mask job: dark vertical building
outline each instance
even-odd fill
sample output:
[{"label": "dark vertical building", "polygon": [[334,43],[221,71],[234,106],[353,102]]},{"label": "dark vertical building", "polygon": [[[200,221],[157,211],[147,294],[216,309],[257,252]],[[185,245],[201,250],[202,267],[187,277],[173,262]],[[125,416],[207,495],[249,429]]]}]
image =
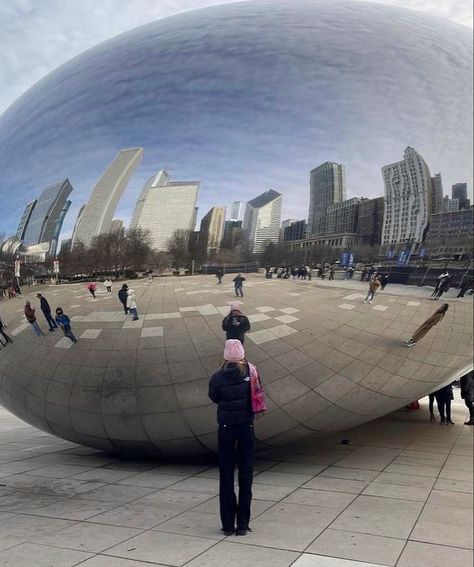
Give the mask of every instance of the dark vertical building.
[{"label": "dark vertical building", "polygon": [[325,162],[310,172],[310,199],[307,230],[308,236],[323,234],[326,232],[326,212],[328,207],[345,200],[346,194],[345,169],[343,165],[332,162]]},{"label": "dark vertical building", "polygon": [[359,202],[357,224],[357,234],[361,243],[363,242],[373,246],[378,245],[381,243],[384,212],[384,196],[371,199],[363,199]]},{"label": "dark vertical building", "polygon": [[443,211],[443,194],[444,196],[441,174],[437,173],[434,177],[431,177],[432,196],[431,203],[431,213],[436,214]]},{"label": "dark vertical building", "polygon": [[457,183],[452,186],[452,199],[459,199],[459,211],[470,207],[470,202],[467,196],[467,183]]},{"label": "dark vertical building", "polygon": [[283,241],[290,241],[301,240],[305,238],[307,229],[307,224],[305,220],[301,220],[294,222],[284,228],[283,235]]}]

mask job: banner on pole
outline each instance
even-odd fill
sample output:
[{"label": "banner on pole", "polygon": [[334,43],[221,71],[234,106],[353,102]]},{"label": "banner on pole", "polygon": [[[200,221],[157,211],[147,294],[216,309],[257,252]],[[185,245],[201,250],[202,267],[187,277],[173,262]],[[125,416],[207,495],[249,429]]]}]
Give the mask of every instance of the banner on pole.
[{"label": "banner on pole", "polygon": [[411,255],[412,251],[411,249],[411,245],[407,245],[405,249],[401,251],[398,257],[397,264],[398,267],[405,267],[408,265]]},{"label": "banner on pole", "polygon": [[59,267],[60,263],[59,260],[54,260],[53,265],[53,269],[54,273],[58,274],[59,272]]},{"label": "banner on pole", "polygon": [[15,262],[15,277],[19,278],[20,276],[21,263],[19,259],[16,259]]}]

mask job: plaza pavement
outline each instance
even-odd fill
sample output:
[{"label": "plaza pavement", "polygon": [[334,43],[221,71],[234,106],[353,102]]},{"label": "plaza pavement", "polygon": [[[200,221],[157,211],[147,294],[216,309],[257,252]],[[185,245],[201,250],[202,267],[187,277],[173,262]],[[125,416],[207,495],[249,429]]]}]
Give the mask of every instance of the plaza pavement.
[{"label": "plaza pavement", "polygon": [[[429,423],[426,402],[418,413],[403,410],[343,434],[261,454],[257,460],[254,490],[252,533],[245,537],[222,537],[219,531],[217,469],[210,463],[165,463],[125,459],[76,445],[40,432],[0,408],[0,567],[144,567],[149,566],[236,567],[255,565],[262,567],[363,567],[387,566],[412,567],[472,567],[472,505],[472,428],[462,425],[467,411],[460,400],[454,401],[454,427]],[[342,438],[352,441],[350,445],[340,445]]]}]

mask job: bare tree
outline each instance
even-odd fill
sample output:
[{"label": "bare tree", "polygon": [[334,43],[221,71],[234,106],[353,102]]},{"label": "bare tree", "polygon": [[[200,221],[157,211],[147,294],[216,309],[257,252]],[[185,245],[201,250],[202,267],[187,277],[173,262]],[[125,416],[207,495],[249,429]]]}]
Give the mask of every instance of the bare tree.
[{"label": "bare tree", "polygon": [[178,229],[173,234],[167,241],[167,250],[173,262],[174,267],[178,269],[189,264],[190,260],[189,244],[190,236],[190,231]]}]

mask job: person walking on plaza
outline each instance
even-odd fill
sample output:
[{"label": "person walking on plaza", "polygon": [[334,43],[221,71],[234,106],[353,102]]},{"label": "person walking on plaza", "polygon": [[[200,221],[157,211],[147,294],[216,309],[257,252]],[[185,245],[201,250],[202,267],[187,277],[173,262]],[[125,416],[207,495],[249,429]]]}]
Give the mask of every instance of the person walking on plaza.
[{"label": "person walking on plaza", "polygon": [[46,298],[42,296],[42,294],[38,292],[37,297],[40,301],[40,307],[49,326],[49,331],[54,332],[58,327],[55,321],[52,316],[51,312],[51,308]]},{"label": "person walking on plaza", "polygon": [[222,284],[222,280],[224,275],[224,271],[222,267],[218,267],[216,271],[216,277],[218,281],[218,284]]},{"label": "person walking on plaza", "polygon": [[445,278],[448,277],[449,277],[449,272],[446,271],[439,275],[437,278],[435,287],[431,295],[433,298],[436,296],[440,286]]},{"label": "person walking on plaza", "polygon": [[130,288],[127,292],[127,299],[126,306],[128,310],[132,316],[132,320],[135,321],[139,319],[137,308],[136,298],[135,297],[134,290]]},{"label": "person walking on plaza", "polygon": [[62,329],[65,337],[69,338],[73,343],[77,343],[77,339],[72,331],[70,319],[64,312],[62,308],[58,307],[55,312],[56,314],[56,322]]},{"label": "person walking on plaza", "polygon": [[233,280],[235,289],[235,293],[236,297],[243,297],[243,282],[245,281],[245,277],[243,277],[240,272]]},{"label": "person walking on plaza", "polygon": [[334,280],[335,270],[336,272],[336,267],[334,264],[330,266],[329,273],[329,281],[330,281]]},{"label": "person walking on plaza", "polygon": [[112,282],[108,277],[104,282],[104,286],[106,290],[107,293],[112,293]]},{"label": "person walking on plaza", "polygon": [[30,301],[26,301],[24,312],[25,316],[27,320],[31,325],[35,333],[39,337],[46,337],[42,330],[39,326],[35,314],[35,309],[31,305]]},{"label": "person walking on plaza", "polygon": [[389,281],[389,275],[387,274],[385,274],[381,276],[381,290],[384,290]]},{"label": "person walking on plaza", "polygon": [[419,327],[415,331],[411,338],[405,341],[404,345],[408,347],[412,347],[413,346],[426,335],[431,328],[439,323],[444,317],[449,307],[449,304],[445,303]]},{"label": "person walking on plaza", "polygon": [[5,333],[5,326],[0,317],[0,335],[4,338],[6,342],[0,341],[3,346],[7,346],[8,343],[12,343],[13,342],[11,338]]},{"label": "person walking on plaza", "polygon": [[465,425],[474,425],[474,375],[473,371],[471,371],[463,376],[460,381],[461,397],[464,400],[465,404],[469,411],[469,420],[465,422]]},{"label": "person walking on plaza", "polygon": [[250,331],[251,328],[249,320],[246,316],[242,314],[239,304],[233,303],[230,308],[230,313],[223,319],[222,328],[226,333],[226,339],[237,339],[244,345],[244,341],[245,333]]},{"label": "person walking on plaza", "polygon": [[88,284],[87,288],[89,292],[95,300],[96,297],[95,295],[96,287],[97,287],[96,284],[91,282],[92,283]]},{"label": "person walking on plaza", "polygon": [[[235,534],[241,536],[246,535],[250,530],[249,525],[251,513],[252,488],[255,446],[254,421],[251,393],[251,375],[258,373],[257,369],[246,360],[243,345],[238,339],[226,340],[224,352],[224,362],[221,368],[212,375],[209,384],[209,397],[217,406],[218,436],[219,492],[220,514],[222,525],[222,532],[227,536]],[[238,479],[239,491],[237,500],[234,488],[234,471],[236,463],[238,468]]]},{"label": "person walking on plaza", "polygon": [[472,280],[469,278],[464,278],[460,286],[460,290],[457,296],[457,298],[462,298],[469,289],[472,288]]},{"label": "person walking on plaza", "polygon": [[455,424],[451,419],[451,402],[454,398],[452,384],[450,384],[434,392],[441,418],[440,424],[453,425]]},{"label": "person walking on plaza", "polygon": [[125,314],[128,314],[127,302],[128,288],[128,284],[124,283],[118,293],[118,297],[123,306]]},{"label": "person walking on plaza", "polygon": [[451,286],[453,276],[449,275],[442,280],[435,295],[434,300],[439,300],[439,299],[445,292],[449,291],[449,290]]},{"label": "person walking on plaza", "polygon": [[375,277],[369,281],[369,290],[367,295],[363,303],[367,303],[372,304],[375,294],[380,287],[380,282],[378,278]]}]

